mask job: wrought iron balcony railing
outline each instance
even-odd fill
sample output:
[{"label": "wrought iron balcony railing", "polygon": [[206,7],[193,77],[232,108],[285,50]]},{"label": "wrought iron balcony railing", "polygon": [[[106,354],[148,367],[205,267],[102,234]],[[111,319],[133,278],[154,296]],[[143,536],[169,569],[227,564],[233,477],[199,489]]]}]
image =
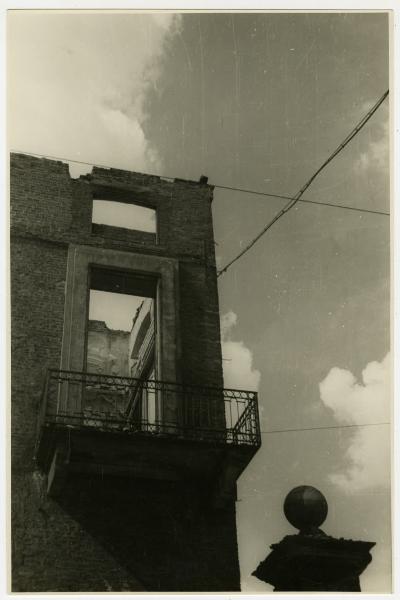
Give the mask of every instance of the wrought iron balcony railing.
[{"label": "wrought iron balcony railing", "polygon": [[66,426],[140,435],[172,436],[190,440],[259,447],[261,442],[260,435],[257,392],[217,388],[82,372],[49,370],[46,378],[38,422],[38,440],[44,426]]}]

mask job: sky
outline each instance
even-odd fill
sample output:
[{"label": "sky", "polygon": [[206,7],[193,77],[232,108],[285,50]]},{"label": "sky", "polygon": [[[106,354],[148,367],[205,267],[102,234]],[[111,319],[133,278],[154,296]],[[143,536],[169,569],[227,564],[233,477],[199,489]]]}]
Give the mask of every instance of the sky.
[{"label": "sky", "polygon": [[[388,87],[388,21],[385,13],[115,14],[75,14],[10,12],[8,22],[8,135],[9,149],[85,161],[90,165],[69,164],[72,177],[88,171],[93,164],[197,180],[204,173],[213,184],[293,196]],[[225,386],[258,390],[263,445],[238,482],[237,520],[243,592],[269,592],[271,588],[250,575],[267,553],[270,544],[295,531],[282,515],[284,497],[296,485],[311,484],[324,492],[330,509],[323,530],[334,536],[374,541],[373,560],[360,581],[365,592],[391,591],[390,526],[390,377],[390,219],[385,216],[299,202],[239,261],[219,278]],[[386,100],[368,124],[305,193],[305,199],[381,211],[389,211],[389,105]],[[218,267],[224,267],[284,204],[280,199],[215,188],[213,210]],[[356,424],[374,423],[369,427],[346,427]]]},{"label": "sky", "polygon": [[92,223],[105,224],[112,226],[134,229],[151,233],[156,233],[156,211],[152,209],[136,205],[131,205],[124,203],[98,199],[93,200]]}]

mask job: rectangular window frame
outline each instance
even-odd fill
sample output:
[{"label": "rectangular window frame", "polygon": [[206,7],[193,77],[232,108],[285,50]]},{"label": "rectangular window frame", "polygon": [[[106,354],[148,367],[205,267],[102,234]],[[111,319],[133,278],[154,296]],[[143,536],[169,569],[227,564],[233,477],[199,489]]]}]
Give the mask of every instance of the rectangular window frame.
[{"label": "rectangular window frame", "polygon": [[[92,290],[104,291],[143,297],[151,299],[154,303],[153,309],[154,313],[154,342],[152,346],[151,357],[147,357],[140,379],[148,380],[151,373],[155,376],[151,379],[159,379],[159,371],[161,362],[160,351],[160,343],[157,324],[158,318],[158,284],[159,278],[151,274],[146,275],[124,270],[100,267],[90,263],[88,273],[88,304]],[[151,393],[145,388],[141,391],[136,411],[136,420],[139,427],[144,428],[155,426],[161,426],[163,421],[162,408],[162,400],[160,392],[156,389]],[[89,330],[89,309],[87,313],[85,339],[85,369],[87,369]],[[150,412],[154,412],[154,421],[149,418]],[[121,374],[121,377],[131,377],[130,373]],[[114,375],[111,373],[103,373],[107,375]]]},{"label": "rectangular window frame", "polygon": [[[96,232],[96,229],[111,228],[115,230],[123,230],[129,232],[143,234],[143,236],[153,236],[157,242],[158,232],[158,216],[157,211],[155,208],[131,201],[127,202],[121,202],[120,200],[108,199],[94,197],[92,198],[91,217],[91,222],[92,232]],[[127,206],[146,209],[153,212],[155,224],[154,231],[149,231],[145,229],[141,229],[140,227],[126,227],[123,225],[117,225],[105,222],[98,222],[93,220],[94,208],[94,203],[97,201],[105,202],[110,204],[114,203],[119,206],[114,207],[116,210],[120,210],[120,206],[123,205]]]},{"label": "rectangular window frame", "polygon": [[[70,245],[68,256],[63,338],[60,369],[64,370],[84,372],[85,368],[89,286],[89,270],[92,266],[114,270],[126,271],[146,277],[157,277],[157,294],[158,366],[157,378],[164,381],[179,382],[180,378],[181,351],[179,321],[179,264],[176,259],[100,248],[86,246]],[[163,421],[168,422],[179,422],[179,408],[176,403],[163,406]],[[59,401],[62,409],[63,397]]]},{"label": "rectangular window frame", "polygon": [[[92,235],[101,235],[104,237],[116,237],[117,239],[126,238],[126,241],[135,241],[135,236],[137,243],[144,243],[143,238],[148,238],[144,245],[159,245],[159,222],[158,207],[156,203],[147,197],[146,193],[106,186],[100,185],[93,185],[92,190],[91,211],[90,215],[91,221],[91,229]],[[93,200],[103,200],[109,202],[114,202],[151,209],[155,212],[155,221],[156,223],[155,232],[148,232],[138,229],[125,228],[112,225],[93,223]],[[155,239],[151,240],[152,236]]]}]

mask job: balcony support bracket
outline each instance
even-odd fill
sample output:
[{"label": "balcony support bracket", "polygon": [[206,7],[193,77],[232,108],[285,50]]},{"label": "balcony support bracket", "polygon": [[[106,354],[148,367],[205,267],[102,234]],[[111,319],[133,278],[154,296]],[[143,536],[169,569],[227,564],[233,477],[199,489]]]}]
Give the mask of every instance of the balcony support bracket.
[{"label": "balcony support bracket", "polygon": [[58,441],[56,446],[54,452],[47,478],[47,492],[49,496],[54,497],[60,493],[64,487],[67,476],[70,459],[70,446],[68,437]]}]

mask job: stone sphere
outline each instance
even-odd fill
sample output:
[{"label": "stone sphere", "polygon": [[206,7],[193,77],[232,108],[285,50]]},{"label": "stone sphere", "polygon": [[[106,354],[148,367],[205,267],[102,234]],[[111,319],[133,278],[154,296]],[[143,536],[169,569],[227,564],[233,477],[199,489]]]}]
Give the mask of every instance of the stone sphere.
[{"label": "stone sphere", "polygon": [[303,485],[292,489],[288,494],[284,502],[284,513],[287,519],[293,526],[301,531],[309,531],[319,527],[325,521],[328,511],[328,507],[327,502],[323,494],[317,489],[311,486]]}]

